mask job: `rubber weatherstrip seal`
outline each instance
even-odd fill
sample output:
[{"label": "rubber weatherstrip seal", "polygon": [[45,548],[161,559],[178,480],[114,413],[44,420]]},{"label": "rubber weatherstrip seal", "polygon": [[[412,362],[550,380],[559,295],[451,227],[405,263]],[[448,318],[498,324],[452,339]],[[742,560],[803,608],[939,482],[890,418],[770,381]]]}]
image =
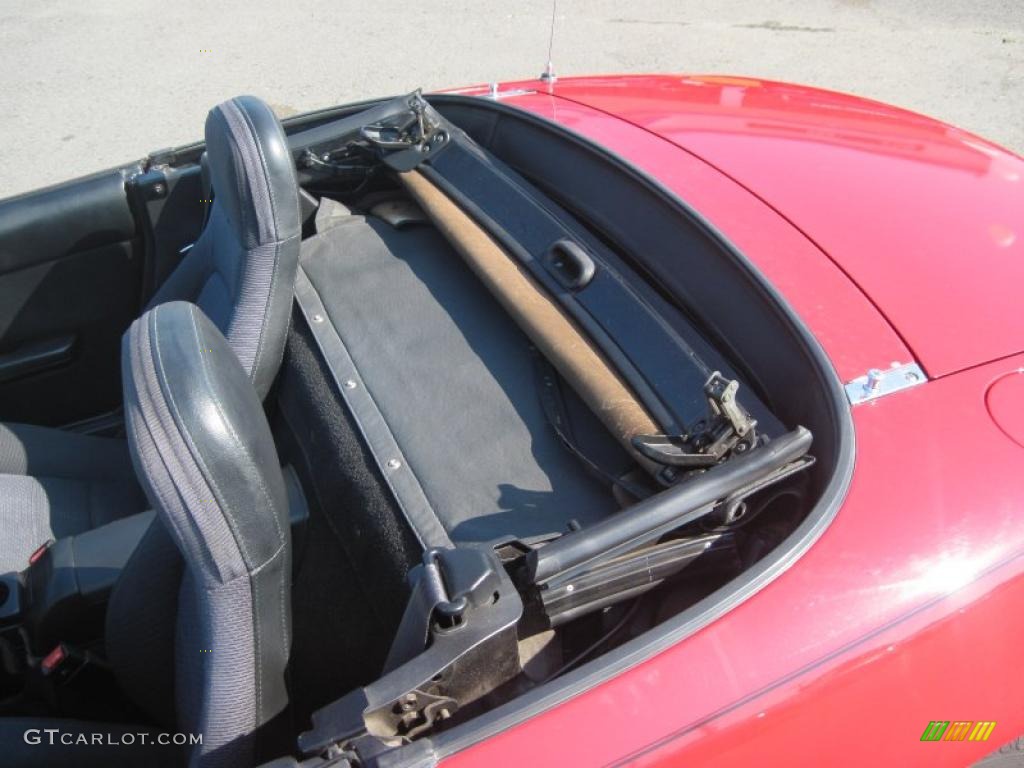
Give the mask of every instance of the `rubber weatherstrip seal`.
[{"label": "rubber weatherstrip seal", "polygon": [[297,271],[295,287],[295,297],[346,406],[349,410],[383,477],[418,540],[425,549],[437,547],[450,548],[453,544],[388,426],[334,325],[315,287],[300,265]]}]

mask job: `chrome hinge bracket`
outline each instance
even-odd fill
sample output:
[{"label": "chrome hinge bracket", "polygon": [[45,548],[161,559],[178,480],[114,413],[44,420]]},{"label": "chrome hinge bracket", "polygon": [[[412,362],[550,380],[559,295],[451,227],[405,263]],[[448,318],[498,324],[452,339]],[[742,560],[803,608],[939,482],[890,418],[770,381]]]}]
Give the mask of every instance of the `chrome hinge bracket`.
[{"label": "chrome hinge bracket", "polygon": [[916,362],[904,363],[893,362],[888,369],[870,369],[867,374],[856,378],[845,385],[846,393],[851,404],[856,405],[906,389],[926,383],[928,379],[922,368]]}]

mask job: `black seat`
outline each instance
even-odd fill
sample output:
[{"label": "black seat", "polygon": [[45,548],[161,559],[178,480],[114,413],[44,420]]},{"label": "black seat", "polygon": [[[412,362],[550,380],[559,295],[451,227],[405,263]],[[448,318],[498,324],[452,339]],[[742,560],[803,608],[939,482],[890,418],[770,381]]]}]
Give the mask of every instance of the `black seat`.
[{"label": "black seat", "polygon": [[[106,645],[110,661],[127,694],[172,732],[201,735],[201,743],[185,750],[191,766],[249,765],[275,756],[281,714],[288,702],[284,679],[291,643],[290,578],[291,545],[285,486],[271,433],[254,386],[222,334],[193,304],[175,302],[161,305],[137,319],[124,339],[123,362],[126,420],[132,457],[147,498],[159,516],[119,579],[108,615]],[[75,758],[66,764],[149,765],[179,757],[158,744],[126,751],[121,747],[47,750],[47,744],[25,744],[24,730],[53,728],[72,734],[123,732],[127,726],[43,718],[0,719],[0,739],[15,750],[5,757],[19,765],[53,765],[58,758]],[[173,658],[162,655],[173,643]]]},{"label": "black seat", "polygon": [[[206,124],[206,146],[215,199],[206,225],[197,242],[150,302],[150,308],[175,299],[195,302],[224,334],[262,399],[267,394],[280,366],[288,325],[301,233],[296,174],[281,125],[267,105],[255,97],[243,96],[224,102],[210,111]],[[0,520],[6,532],[0,541],[0,572],[23,569],[31,552],[45,541],[79,533],[145,509],[145,500],[135,480],[124,441],[74,434],[55,429],[15,424],[0,424]]]}]

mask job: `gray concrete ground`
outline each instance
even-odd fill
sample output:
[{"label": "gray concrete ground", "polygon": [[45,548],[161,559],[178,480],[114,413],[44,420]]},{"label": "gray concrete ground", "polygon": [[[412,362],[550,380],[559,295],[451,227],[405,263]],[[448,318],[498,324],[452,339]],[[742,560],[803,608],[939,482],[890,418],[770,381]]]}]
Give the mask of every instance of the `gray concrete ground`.
[{"label": "gray concrete ground", "polygon": [[[546,60],[551,0],[406,3],[341,0],[177,0],[0,0],[0,198],[136,158],[154,149],[199,138],[207,108],[226,97],[247,91],[263,97],[284,114],[422,87],[431,89],[539,74]],[[1024,5],[1021,0],[978,0],[969,4],[936,0],[735,0],[642,0],[635,2],[559,0],[553,57],[560,74],[660,71],[740,74],[804,82],[870,96],[943,118],[1024,153]]]}]

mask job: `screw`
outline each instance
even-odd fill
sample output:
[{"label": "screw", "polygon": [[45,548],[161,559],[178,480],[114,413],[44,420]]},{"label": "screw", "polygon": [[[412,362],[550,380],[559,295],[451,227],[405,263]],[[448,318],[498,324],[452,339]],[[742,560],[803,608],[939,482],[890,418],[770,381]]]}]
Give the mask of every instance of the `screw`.
[{"label": "screw", "polygon": [[322,323],[324,320],[324,316],[318,313],[314,314],[312,319],[316,323]]},{"label": "screw", "polygon": [[880,369],[870,369],[868,373],[866,385],[865,386],[868,391],[873,392],[878,390],[881,386],[883,373]]},{"label": "screw", "polygon": [[395,470],[401,467],[401,463],[398,459],[392,458],[387,463],[388,468]]},{"label": "screw", "polygon": [[351,379],[347,379],[344,383],[345,389],[355,389],[357,386],[357,382]]},{"label": "screw", "polygon": [[166,189],[164,185],[160,183],[156,183],[153,188],[155,194],[159,195],[163,195]]}]

